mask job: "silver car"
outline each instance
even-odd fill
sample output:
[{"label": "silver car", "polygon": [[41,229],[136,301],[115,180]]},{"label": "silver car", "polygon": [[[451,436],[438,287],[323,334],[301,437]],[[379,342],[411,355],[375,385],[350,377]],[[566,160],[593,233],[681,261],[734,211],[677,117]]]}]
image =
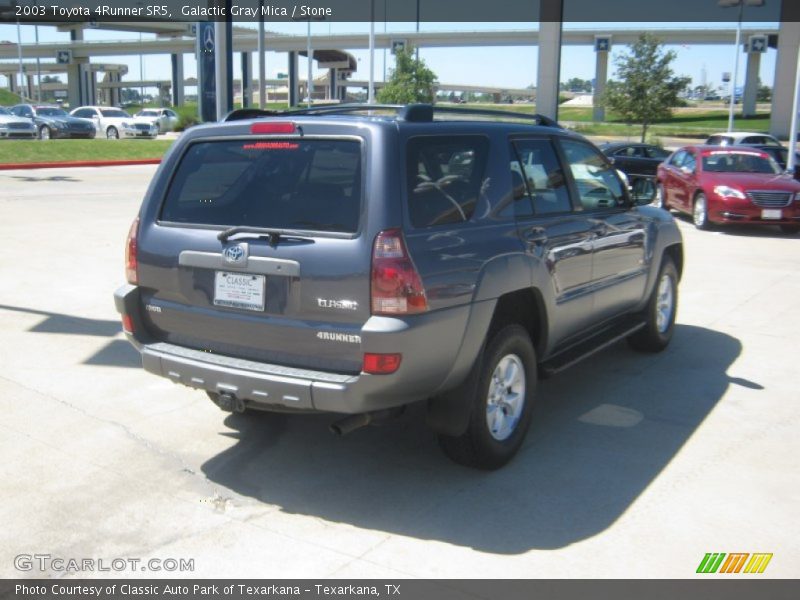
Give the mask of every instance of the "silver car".
[{"label": "silver car", "polygon": [[36,139],[37,129],[31,120],[15,116],[4,107],[0,107],[0,139]]}]

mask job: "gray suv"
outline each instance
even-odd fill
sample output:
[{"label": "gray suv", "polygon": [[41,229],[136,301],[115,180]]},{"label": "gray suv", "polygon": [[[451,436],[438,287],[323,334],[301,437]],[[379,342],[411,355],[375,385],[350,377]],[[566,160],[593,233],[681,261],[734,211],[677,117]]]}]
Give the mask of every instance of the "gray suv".
[{"label": "gray suv", "polygon": [[127,284],[114,294],[127,337],[141,353],[145,370],[206,392],[221,409],[243,412],[247,410],[325,412],[338,415],[332,429],[340,434],[395,415],[406,405],[425,401],[427,418],[446,454],[459,463],[486,469],[499,468],[514,456],[529,429],[537,379],[561,370],[625,337],[638,351],[662,351],[672,337],[683,256],[681,235],[668,212],[646,205],[652,198],[634,198],[605,157],[590,143],[542,116],[423,105],[391,106],[341,105],[283,112],[235,111],[224,122],[190,128],[170,149],[152,181],[126,243]]}]

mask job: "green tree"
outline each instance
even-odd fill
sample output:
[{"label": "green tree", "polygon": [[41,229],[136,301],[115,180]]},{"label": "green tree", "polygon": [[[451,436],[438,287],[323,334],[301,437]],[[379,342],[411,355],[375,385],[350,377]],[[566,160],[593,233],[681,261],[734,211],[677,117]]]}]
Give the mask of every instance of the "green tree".
[{"label": "green tree", "polygon": [[432,102],[434,98],[434,88],[437,78],[435,74],[428,68],[423,60],[414,58],[414,50],[408,46],[404,50],[400,50],[395,54],[396,62],[395,69],[391,70],[389,80],[386,85],[377,95],[377,100],[382,103],[403,104],[418,102]]},{"label": "green tree", "polygon": [[665,52],[659,40],[650,34],[642,34],[636,42],[630,46],[628,53],[622,54],[615,59],[616,74],[620,81],[609,81],[602,101],[605,106],[616,112],[628,123],[641,123],[642,127],[641,142],[645,141],[648,127],[655,121],[669,118],[672,113],[671,108],[679,102],[678,96],[692,80],[687,77],[675,77],[670,65],[677,55],[672,51]]}]

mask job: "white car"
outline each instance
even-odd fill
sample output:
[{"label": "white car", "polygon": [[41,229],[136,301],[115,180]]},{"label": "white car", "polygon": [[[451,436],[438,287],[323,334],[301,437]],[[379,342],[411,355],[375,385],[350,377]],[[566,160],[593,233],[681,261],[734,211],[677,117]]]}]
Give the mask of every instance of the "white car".
[{"label": "white car", "polygon": [[97,106],[84,106],[72,110],[70,115],[77,118],[89,120],[94,123],[98,136],[103,136],[109,139],[132,138],[145,138],[154,139],[158,134],[158,128],[150,120],[133,118],[126,112],[118,108]]},{"label": "white car", "polygon": [[781,146],[780,141],[768,134],[756,132],[724,132],[711,135],[704,144],[711,145],[720,145],[724,146],[737,145],[760,145]]},{"label": "white car", "polygon": [[4,107],[0,107],[0,139],[35,139],[37,135],[37,130],[32,120],[15,116]]},{"label": "white car", "polygon": [[177,113],[170,109],[158,108],[153,108],[151,109],[143,109],[134,116],[139,119],[147,119],[158,124],[159,132],[165,132],[174,130],[178,123],[179,117]]}]

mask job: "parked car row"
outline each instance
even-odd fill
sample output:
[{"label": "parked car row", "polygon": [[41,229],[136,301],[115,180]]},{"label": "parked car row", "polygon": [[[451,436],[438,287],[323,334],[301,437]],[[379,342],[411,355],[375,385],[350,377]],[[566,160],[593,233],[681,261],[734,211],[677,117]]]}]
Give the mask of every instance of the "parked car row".
[{"label": "parked car row", "polygon": [[69,113],[59,106],[29,104],[19,104],[9,108],[0,107],[0,138],[37,138],[42,140],[55,139],[90,139],[100,136],[109,139],[132,138],[146,138],[153,139],[160,133],[173,130],[178,123],[178,115],[170,109],[145,109],[133,116],[119,108],[96,106],[85,106],[76,108]]}]

